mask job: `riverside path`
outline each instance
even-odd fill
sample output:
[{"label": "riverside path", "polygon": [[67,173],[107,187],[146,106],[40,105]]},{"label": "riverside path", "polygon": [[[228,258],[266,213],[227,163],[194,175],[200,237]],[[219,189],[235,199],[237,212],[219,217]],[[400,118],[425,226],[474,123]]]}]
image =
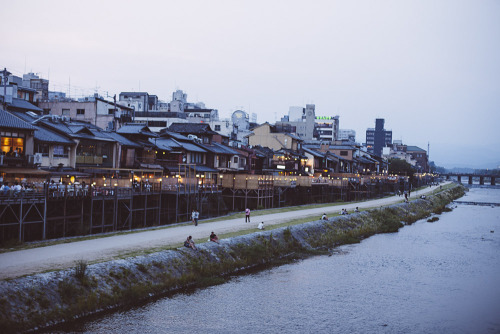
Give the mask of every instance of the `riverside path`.
[{"label": "riverside path", "polygon": [[[331,214],[338,213],[343,207],[351,213],[357,206],[361,209],[390,205],[402,201],[403,197],[393,196],[384,198],[358,202],[333,204],[325,207],[307,208],[292,211],[252,216],[251,223],[245,223],[245,218],[228,219],[203,223],[202,220],[198,226],[186,224],[151,230],[147,230],[119,235],[114,235],[93,239],[44,246],[28,249],[0,253],[0,280],[34,274],[46,271],[63,269],[75,266],[75,262],[81,260],[89,262],[100,262],[126,256],[161,247],[180,244],[186,239],[188,235],[192,235],[194,240],[207,240],[212,230],[219,235],[240,231],[254,232],[259,222],[264,221],[266,226],[278,224],[292,220],[310,217],[312,221],[320,219],[322,213]],[[412,198],[417,198],[421,195],[429,193],[440,186],[434,186],[410,193]]]}]

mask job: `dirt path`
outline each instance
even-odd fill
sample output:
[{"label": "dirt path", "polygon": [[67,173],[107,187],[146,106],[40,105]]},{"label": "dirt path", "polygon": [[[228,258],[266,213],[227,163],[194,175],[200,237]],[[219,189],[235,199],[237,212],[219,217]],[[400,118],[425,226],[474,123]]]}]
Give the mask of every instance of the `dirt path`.
[{"label": "dirt path", "polygon": [[[255,230],[259,222],[264,221],[266,225],[278,224],[289,220],[304,218],[311,216],[311,220],[319,219],[323,213],[329,214],[337,213],[344,207],[351,213],[356,207],[365,208],[383,206],[401,201],[403,197],[393,196],[387,198],[371,200],[357,203],[334,205],[327,207],[315,208],[256,216],[252,217],[251,223],[245,223],[243,218],[232,219],[207,223],[202,222],[197,226],[189,225],[141,232],[95,239],[41,247],[4,253],[0,254],[0,279],[13,278],[25,275],[38,273],[49,270],[62,269],[74,266],[76,261],[80,260],[91,261],[100,261],[109,260],[124,254],[158,247],[178,244],[184,241],[188,235],[192,235],[195,240],[207,238],[213,230],[219,235],[242,230]],[[434,186],[417,192],[412,192],[411,198],[415,198],[423,194],[431,192],[439,186]]]}]

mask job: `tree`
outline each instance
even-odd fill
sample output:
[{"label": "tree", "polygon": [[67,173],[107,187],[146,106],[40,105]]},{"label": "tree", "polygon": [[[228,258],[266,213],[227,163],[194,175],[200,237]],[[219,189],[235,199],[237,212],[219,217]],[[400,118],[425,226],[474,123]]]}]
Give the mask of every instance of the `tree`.
[{"label": "tree", "polygon": [[429,164],[429,168],[430,172],[434,173],[438,173],[442,174],[446,173],[446,169],[444,167],[438,166],[433,162],[435,161],[430,161]]},{"label": "tree", "polygon": [[397,174],[401,176],[406,176],[413,177],[415,170],[413,166],[404,160],[402,160],[397,158],[393,158],[389,160],[389,165],[388,170],[389,174]]}]

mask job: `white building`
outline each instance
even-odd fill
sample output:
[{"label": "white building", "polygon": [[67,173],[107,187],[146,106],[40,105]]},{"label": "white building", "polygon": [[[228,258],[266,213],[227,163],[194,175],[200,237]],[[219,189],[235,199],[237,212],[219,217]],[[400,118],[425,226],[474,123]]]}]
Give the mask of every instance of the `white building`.
[{"label": "white building", "polygon": [[350,129],[339,129],[338,138],[338,140],[356,142],[355,137],[356,137],[356,133],[354,130]]}]

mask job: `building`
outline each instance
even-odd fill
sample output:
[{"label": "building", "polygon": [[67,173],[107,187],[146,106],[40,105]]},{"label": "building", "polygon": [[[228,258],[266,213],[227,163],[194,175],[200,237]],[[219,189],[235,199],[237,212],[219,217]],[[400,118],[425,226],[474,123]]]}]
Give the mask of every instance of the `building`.
[{"label": "building", "polygon": [[90,97],[81,99],[78,101],[60,101],[40,102],[39,105],[44,110],[44,114],[63,116],[69,119],[87,122],[103,129],[114,130],[119,129],[122,124],[131,121],[133,111],[135,109],[108,101],[96,95]]},{"label": "building", "polygon": [[119,97],[120,104],[121,104],[134,110],[132,117],[134,120],[135,116],[135,112],[146,112],[150,111],[150,102],[153,102],[154,98],[150,101],[150,95],[146,92],[120,92]]},{"label": "building", "polygon": [[314,138],[321,141],[327,141],[332,142],[338,139],[339,133],[339,115],[335,116],[315,116],[315,125]]},{"label": "building", "polygon": [[354,130],[350,129],[339,129],[339,132],[337,140],[353,142],[356,142],[356,133]]},{"label": "building", "polygon": [[295,134],[299,136],[302,140],[308,140],[313,139],[314,135],[315,125],[315,104],[307,104],[305,108],[299,107],[294,106],[289,108],[289,114],[285,116],[278,122],[276,122],[276,127],[281,128],[291,127],[295,128]]},{"label": "building", "polygon": [[387,159],[397,158],[405,161],[411,165],[419,172],[428,172],[429,170],[428,156],[427,152],[419,147],[415,146],[404,145],[400,140],[397,141],[395,140],[392,146],[383,149],[383,157]]},{"label": "building", "polygon": [[366,143],[367,151],[374,154],[378,156],[382,156],[382,148],[388,146],[392,144],[392,131],[384,129],[384,125],[385,119],[376,119],[375,123],[375,128],[368,128],[366,131]]},{"label": "building", "polygon": [[429,171],[428,158],[427,152],[419,147],[415,146],[407,146],[406,148],[406,152],[411,155],[414,160],[416,160],[416,164],[417,172],[427,172]]},{"label": "building", "polygon": [[36,92],[35,99],[36,102],[43,101],[49,101],[49,80],[43,79],[39,77],[39,76],[31,72],[23,75],[22,83],[24,87],[35,89]]}]

